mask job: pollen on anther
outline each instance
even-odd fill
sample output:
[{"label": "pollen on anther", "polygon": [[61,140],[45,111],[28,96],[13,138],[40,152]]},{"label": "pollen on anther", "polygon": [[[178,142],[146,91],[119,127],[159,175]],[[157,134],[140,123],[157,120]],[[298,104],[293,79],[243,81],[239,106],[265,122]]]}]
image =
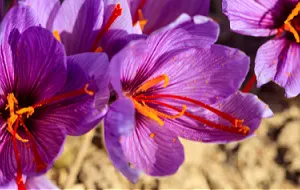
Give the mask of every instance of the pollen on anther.
[{"label": "pollen on anther", "polygon": [[173,138],[172,142],[174,143],[178,140],[176,138]]},{"label": "pollen on anther", "polygon": [[155,133],[151,133],[149,136],[150,138],[154,138],[156,136]]},{"label": "pollen on anther", "polygon": [[53,35],[60,43],[61,41],[61,40],[59,32],[56,30],[53,31]]}]

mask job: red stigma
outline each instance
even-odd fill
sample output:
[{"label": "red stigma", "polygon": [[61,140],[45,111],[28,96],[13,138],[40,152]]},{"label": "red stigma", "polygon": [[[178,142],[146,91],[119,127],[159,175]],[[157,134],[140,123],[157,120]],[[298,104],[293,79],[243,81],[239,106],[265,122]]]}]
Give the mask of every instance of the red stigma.
[{"label": "red stigma", "polygon": [[105,25],[102,30],[101,30],[96,38],[96,39],[91,49],[91,52],[95,52],[97,50],[98,46],[98,45],[100,41],[103,36],[108,30],[118,17],[122,15],[122,9],[120,4],[116,4],[114,9],[110,17]]},{"label": "red stigma", "polygon": [[250,91],[254,85],[256,81],[256,77],[254,73],[250,79],[242,89],[241,91],[245,93],[251,92]]},{"label": "red stigma", "polygon": [[[162,118],[167,119],[176,119],[185,116],[198,121],[208,127],[211,127],[222,131],[227,132],[238,134],[245,135],[249,134],[250,130],[248,126],[243,125],[244,120],[234,117],[227,113],[221,111],[207,104],[197,100],[187,97],[177,95],[169,94],[161,94],[143,95],[147,90],[156,85],[163,82],[163,87],[166,87],[168,85],[169,77],[164,74],[157,77],[147,81],[138,88],[137,89],[130,98],[133,100],[135,108],[139,113],[157,122],[161,126],[165,125]],[[207,110],[223,119],[227,121],[232,125],[228,126],[216,123],[205,118],[195,115],[188,111],[187,104],[192,104],[198,106]],[[170,115],[157,110],[146,103],[148,103],[159,105],[173,110],[180,113],[175,115]],[[182,102],[182,109],[169,104],[160,101],[160,99],[169,99],[173,101],[173,102],[178,101]]]},{"label": "red stigma", "polygon": [[15,156],[17,167],[17,171],[16,182],[18,189],[19,190],[26,190],[26,189],[22,176],[22,168],[20,154],[18,149],[17,140],[17,136],[16,138],[17,132],[17,130],[19,126],[19,120],[17,120],[15,124],[14,130],[12,131],[13,135],[12,137],[13,139],[13,145]]}]

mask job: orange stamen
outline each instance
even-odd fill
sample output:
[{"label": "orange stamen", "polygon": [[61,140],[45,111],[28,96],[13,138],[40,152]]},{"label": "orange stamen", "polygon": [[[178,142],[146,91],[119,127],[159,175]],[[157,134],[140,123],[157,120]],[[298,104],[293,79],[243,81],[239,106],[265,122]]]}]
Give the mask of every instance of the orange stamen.
[{"label": "orange stamen", "polygon": [[284,22],[283,28],[284,30],[289,32],[292,33],[297,43],[300,43],[300,37],[297,30],[298,26],[296,26],[296,29],[293,25],[293,19],[295,19],[295,17],[299,15],[300,9],[300,2],[298,3],[297,3],[296,7],[295,7],[287,18]]},{"label": "orange stamen", "polygon": [[[146,0],[141,0],[140,3],[137,8],[137,11],[133,17],[133,24],[132,22],[133,26],[137,24],[136,23],[141,19],[141,15],[143,20],[143,17],[141,13],[142,13],[142,10],[146,3]],[[140,14],[139,12],[140,10]]]},{"label": "orange stamen", "polygon": [[96,38],[95,42],[92,47],[91,50],[91,52],[95,52],[97,49],[99,43],[104,34],[105,34],[118,17],[121,16],[122,12],[122,9],[120,4],[116,4],[116,5],[112,13],[112,14],[108,20],[106,24],[100,32]]},{"label": "orange stamen", "polygon": [[56,39],[57,40],[60,42],[61,42],[61,40],[59,32],[56,30],[54,30],[53,33],[53,35]]},{"label": "orange stamen", "polygon": [[76,96],[80,96],[86,94],[93,96],[95,92],[88,90],[88,84],[86,84],[83,88],[70,92],[63,94],[58,95],[48,99],[42,101],[32,106],[34,109],[41,106],[50,104],[56,101],[58,101],[69,98]]},{"label": "orange stamen", "polygon": [[162,81],[164,81],[164,85],[163,86],[164,88],[168,85],[169,81],[169,77],[167,75],[163,74],[164,75],[161,75],[153,79],[149,80],[145,83],[140,86],[135,92],[136,93],[138,93],[143,92],[154,86]]},{"label": "orange stamen", "polygon": [[140,103],[134,99],[132,99],[134,103],[134,107],[143,115],[149,118],[154,120],[154,121],[158,122],[159,125],[162,126],[164,125],[164,123],[161,119],[160,117],[165,118],[171,119],[175,119],[181,117],[183,115],[187,108],[186,109],[186,105],[183,105],[182,111],[181,109],[178,114],[174,115],[169,115],[158,111],[146,105],[144,102]]},{"label": "orange stamen", "polygon": [[254,85],[256,81],[256,77],[254,73],[251,78],[241,91],[245,93],[250,92],[250,91]]}]

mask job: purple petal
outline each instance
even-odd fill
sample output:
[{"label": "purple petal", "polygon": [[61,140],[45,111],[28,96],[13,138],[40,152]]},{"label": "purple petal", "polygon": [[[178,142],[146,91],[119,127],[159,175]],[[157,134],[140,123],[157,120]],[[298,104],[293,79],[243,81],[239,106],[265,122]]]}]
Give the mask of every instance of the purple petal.
[{"label": "purple petal", "polygon": [[136,168],[142,170],[147,174],[153,176],[164,176],[174,174],[178,170],[179,166],[183,163],[184,159],[184,154],[183,147],[178,138],[176,134],[169,130],[168,128],[159,126],[156,122],[145,117],[141,115],[139,115],[135,129],[130,135],[124,136],[121,137],[120,141],[124,153],[129,162]]},{"label": "purple petal", "polygon": [[[218,102],[211,106],[216,108],[225,113],[229,114],[234,117],[240,119],[244,120],[244,124],[250,128],[250,132],[247,136],[223,131],[213,128],[189,118],[183,116],[178,119],[168,121],[165,125],[165,127],[179,135],[181,137],[191,140],[206,142],[221,143],[225,143],[242,140],[251,136],[252,136],[259,126],[262,118],[271,117],[273,114],[266,104],[264,103],[255,96],[251,94],[246,94],[237,92],[231,96],[224,100]],[[205,110],[194,111],[193,114],[207,119],[215,123],[231,126],[233,125],[224,120],[212,113]]]},{"label": "purple petal", "polygon": [[24,31],[28,28],[32,26],[37,25],[37,21],[35,19],[34,15],[29,7],[25,6],[18,5],[11,8],[4,18],[1,24],[1,31],[0,38],[1,42],[0,53],[0,75],[2,76],[0,82],[0,87],[1,91],[6,92],[11,92],[13,87],[14,76],[13,65],[13,57],[11,49],[11,44],[14,48],[19,37],[19,33]]},{"label": "purple petal", "polygon": [[[51,120],[47,120],[40,117],[39,114],[31,116],[31,117],[26,124],[27,129],[29,130],[34,140],[33,143],[27,134],[22,129],[18,130],[18,134],[24,138],[29,140],[29,142],[25,143],[17,140],[18,151],[20,155],[23,174],[31,176],[40,174],[45,172],[50,169],[53,164],[54,160],[59,153],[64,142],[65,136],[66,135],[65,130]],[[2,170],[3,174],[9,176],[14,175],[17,171],[16,161],[15,156],[12,136],[6,129],[6,139],[3,143],[1,150],[0,155],[2,159],[0,166],[0,170]],[[37,153],[42,161],[33,161],[37,158],[32,147],[32,143],[36,147]],[[41,167],[39,171],[37,171],[37,164],[41,164],[45,167]]]},{"label": "purple petal", "polygon": [[0,184],[0,189],[10,190],[17,189],[18,189],[17,185],[15,180],[12,180],[7,183],[3,183],[5,184],[0,183],[1,185]]},{"label": "purple petal", "polygon": [[136,183],[139,177],[140,172],[134,168],[130,167],[128,161],[125,156],[119,140],[122,135],[126,135],[131,133],[134,129],[135,125],[135,112],[132,101],[125,98],[121,98],[111,104],[104,121],[104,129],[105,145],[108,152],[110,158],[114,165],[124,176],[128,178],[131,182]]},{"label": "purple petal", "polygon": [[258,84],[259,86],[272,80],[276,83],[284,88],[286,92],[286,96],[289,98],[297,96],[300,92],[300,83],[298,79],[300,76],[299,66],[300,49],[300,45],[296,43],[287,40],[283,38],[275,39],[271,40],[259,48],[257,55],[256,60],[255,72],[258,78]]},{"label": "purple petal", "polygon": [[22,3],[27,6],[30,6],[39,22],[43,28],[52,29],[54,19],[60,7],[60,1],[58,0],[21,0]]},{"label": "purple petal", "polygon": [[170,50],[175,49],[186,47],[192,47],[196,46],[199,47],[203,47],[208,46],[216,42],[219,35],[219,25],[214,21],[208,17],[198,15],[193,17],[191,17],[183,13],[179,18],[172,23],[151,35],[150,37],[153,41],[157,40],[158,41],[163,40],[167,44],[163,45]]},{"label": "purple petal", "polygon": [[297,0],[247,0],[243,1],[237,0],[223,0],[223,11],[228,17],[230,21],[230,25],[233,30],[239,33],[254,36],[268,36],[273,35],[277,32],[276,28],[280,28],[284,21],[284,20],[289,15],[285,15],[286,10],[290,3],[296,4]]},{"label": "purple petal", "polygon": [[278,66],[284,64],[283,61],[285,59],[280,59],[280,57],[284,57],[289,47],[289,42],[284,38],[276,38],[274,39],[269,41],[261,46],[258,50],[255,61],[255,72],[257,79],[257,86],[259,87],[274,79],[275,76],[277,72],[277,68],[281,66]]},{"label": "purple petal", "polygon": [[[126,48],[112,59],[111,63],[111,67],[116,67],[119,63],[121,66],[121,79],[124,92],[134,92],[141,85],[145,82],[161,75],[167,75],[169,78],[169,84],[165,89],[160,84],[148,90],[152,93],[171,94],[185,96],[203,101],[207,103],[212,103],[219,99],[225,98],[238,90],[247,73],[249,65],[249,58],[243,53],[235,49],[217,45],[213,45],[209,48],[196,48],[170,52],[156,57],[161,47],[157,47],[155,51],[150,49],[157,44],[144,43],[141,41],[130,48]],[[117,78],[114,83],[118,89]]]},{"label": "purple petal", "polygon": [[[179,17],[182,13],[186,13],[191,16],[200,15],[208,15],[209,8],[210,2],[209,0],[189,0],[188,2],[185,0],[164,0],[160,1],[154,0],[147,0],[145,4],[142,9],[143,16],[148,21],[144,29],[143,33],[149,34],[158,29],[169,24]],[[142,0],[128,0],[130,4],[131,13],[133,18],[133,21],[136,22],[138,18],[137,17],[137,11]]]},{"label": "purple petal", "polygon": [[[7,131],[6,124],[6,122],[1,116],[0,121],[0,155],[3,149],[4,144],[7,142],[9,135]],[[9,175],[4,175],[2,170],[0,167],[0,185],[6,184],[9,185],[10,180],[14,179],[14,174],[12,173]],[[0,187],[2,187],[1,185]]]},{"label": "purple petal", "polygon": [[62,5],[56,16],[54,23],[53,30],[57,30],[60,34],[61,40],[64,45],[66,49],[67,55],[71,55],[86,52],[90,52],[92,47],[95,42],[103,23],[103,1],[95,0],[65,0]]},{"label": "purple petal", "polygon": [[36,101],[40,101],[53,96],[63,87],[67,77],[65,54],[62,44],[57,41],[50,32],[45,29],[38,27],[31,27],[22,34],[21,35],[14,53],[15,59],[14,63],[14,67],[15,81],[17,81],[15,85],[17,90],[16,94],[17,98],[20,96],[25,99],[29,97],[24,97],[24,94],[30,95],[34,97]]},{"label": "purple petal", "polygon": [[52,190],[56,189],[58,190],[59,188],[54,185],[46,176],[39,176],[37,177],[28,177],[26,180],[26,188],[31,189],[37,190],[52,189]]},{"label": "purple petal", "polygon": [[51,120],[61,127],[66,128],[68,135],[81,135],[89,131],[97,125],[107,111],[107,104],[109,99],[108,78],[108,59],[106,55],[101,53],[85,53],[68,57],[68,76],[67,81],[62,90],[57,95],[63,94],[75,91],[84,87],[88,84],[88,90],[94,91],[94,95],[83,94],[61,100],[44,108],[43,112],[43,116],[47,119]]}]

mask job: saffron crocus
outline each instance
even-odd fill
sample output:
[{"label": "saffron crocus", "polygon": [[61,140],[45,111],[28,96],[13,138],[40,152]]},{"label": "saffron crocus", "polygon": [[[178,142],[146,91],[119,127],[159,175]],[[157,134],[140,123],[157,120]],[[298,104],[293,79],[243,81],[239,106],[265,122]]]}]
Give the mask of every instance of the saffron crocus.
[{"label": "saffron crocus", "polygon": [[[66,135],[82,135],[96,126],[106,112],[106,105],[109,96],[107,75],[108,57],[102,53],[87,53],[66,57],[63,45],[54,38],[51,32],[40,27],[35,27],[37,23],[29,7],[19,5],[13,7],[7,14],[2,23],[1,28],[0,51],[0,103],[0,119],[1,123],[0,134],[0,156],[1,160],[0,167],[0,185],[5,184],[15,178],[19,189],[25,188],[22,176],[32,177],[44,173],[50,168],[61,149]],[[95,104],[101,106],[95,110]]]},{"label": "saffron crocus", "polygon": [[165,176],[175,173],[184,160],[183,147],[178,137],[196,141],[207,142],[225,143],[244,139],[252,135],[259,126],[261,118],[273,115],[270,109],[254,95],[240,93],[238,90],[248,71],[249,59],[246,55],[238,50],[218,45],[213,45],[218,35],[218,25],[206,17],[197,16],[193,18],[184,16],[171,25],[151,35],[146,39],[132,42],[112,58],[110,65],[111,83],[115,91],[112,99],[116,99],[110,106],[104,121],[105,144],[110,158],[117,169],[132,182],[136,182],[141,171],[152,176]]},{"label": "saffron crocus", "polygon": [[281,86],[285,88],[286,96],[291,97],[297,96],[300,92],[300,84],[298,79],[300,76],[300,67],[299,63],[300,51],[300,23],[300,2],[297,0],[276,0],[270,1],[258,0],[223,0],[223,11],[228,17],[230,21],[231,29],[239,33],[252,36],[258,36],[267,37],[272,36],[274,37],[261,46],[258,50],[255,61],[255,72],[257,79],[258,87],[270,81],[273,81]]},{"label": "saffron crocus", "polygon": [[133,25],[139,24],[144,34],[149,34],[158,29],[169,24],[178,18],[181,14],[186,13],[191,16],[200,15],[208,15],[210,0],[200,0],[202,1],[196,0],[162,0],[156,1],[158,0],[127,0],[130,6],[131,16],[132,14]]},{"label": "saffron crocus", "polygon": [[61,6],[59,0],[18,0],[24,4],[29,5],[34,11],[37,18],[40,18],[41,25],[49,30],[64,44],[67,54],[70,55],[86,52],[99,52],[103,51],[112,55],[118,50],[111,50],[114,48],[120,49],[114,46],[114,42],[120,45],[120,42],[115,42],[119,39],[125,40],[124,39],[126,35],[133,33],[132,21],[129,8],[126,0],[64,0]]},{"label": "saffron crocus", "polygon": [[[39,176],[37,177],[33,177],[31,178],[27,177],[29,178],[24,177],[25,185],[26,189],[39,190],[43,190],[47,189],[49,190],[60,189],[54,185],[46,176]],[[13,180],[8,183],[3,185],[0,185],[0,189],[6,190],[10,190],[17,189],[18,187],[15,181]]]}]

